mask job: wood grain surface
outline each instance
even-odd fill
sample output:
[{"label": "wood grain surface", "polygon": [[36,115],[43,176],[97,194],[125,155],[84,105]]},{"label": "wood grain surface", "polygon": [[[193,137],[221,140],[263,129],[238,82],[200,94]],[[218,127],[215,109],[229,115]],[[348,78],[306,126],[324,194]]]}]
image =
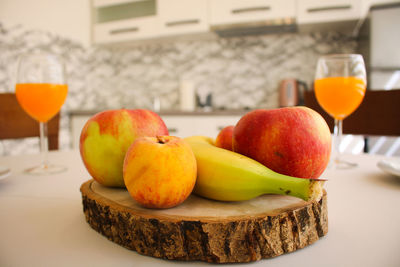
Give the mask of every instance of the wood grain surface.
[{"label": "wood grain surface", "polygon": [[236,202],[223,202],[210,200],[192,195],[182,204],[174,208],[168,209],[148,209],[142,207],[132,199],[126,189],[110,188],[102,186],[93,180],[89,180],[81,186],[83,209],[87,221],[92,228],[112,241],[129,249],[134,250],[141,254],[166,259],[192,261],[204,261],[217,263],[238,262],[248,262],[277,256],[297,250],[313,243],[326,234],[328,230],[327,201],[326,191],[320,201],[306,202],[300,199],[288,196],[272,195],[264,195],[248,201]]}]

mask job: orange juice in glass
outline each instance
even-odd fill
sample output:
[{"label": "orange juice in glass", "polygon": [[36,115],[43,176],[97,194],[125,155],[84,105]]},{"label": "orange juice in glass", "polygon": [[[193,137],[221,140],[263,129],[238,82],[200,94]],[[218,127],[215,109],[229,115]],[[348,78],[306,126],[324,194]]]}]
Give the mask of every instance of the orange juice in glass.
[{"label": "orange juice in glass", "polygon": [[335,122],[334,135],[334,151],[333,164],[338,168],[350,168],[356,166],[356,164],[345,161],[340,158],[340,151],[339,146],[341,141],[343,120],[357,109],[364,97],[366,90],[366,72],[364,62],[361,55],[353,54],[336,54],[332,55],[323,56],[318,60],[315,80],[314,83],[314,89],[317,101],[320,105],[329,115],[333,117]]},{"label": "orange juice in glass", "polygon": [[47,159],[48,144],[47,137],[47,122],[59,112],[66,99],[68,91],[68,87],[66,83],[65,70],[62,60],[57,56],[45,53],[38,53],[34,53],[21,55],[18,62],[17,77],[17,82],[15,88],[16,97],[19,103],[26,113],[39,122],[40,136],[40,148],[43,159],[40,165],[24,170],[30,174],[47,174],[61,172],[67,169],[63,166],[60,166],[49,163]]},{"label": "orange juice in glass", "polygon": [[28,113],[31,117],[40,122],[47,122],[58,113],[62,106],[67,96],[68,88],[66,84],[33,83],[24,83],[22,84],[16,84],[15,92],[19,103],[26,113]]},{"label": "orange juice in glass", "polygon": [[356,77],[326,77],[328,78],[317,79],[314,84],[315,94],[318,102],[326,112],[336,119],[342,120],[355,111],[361,103],[364,97],[366,89],[366,84],[364,80]]}]

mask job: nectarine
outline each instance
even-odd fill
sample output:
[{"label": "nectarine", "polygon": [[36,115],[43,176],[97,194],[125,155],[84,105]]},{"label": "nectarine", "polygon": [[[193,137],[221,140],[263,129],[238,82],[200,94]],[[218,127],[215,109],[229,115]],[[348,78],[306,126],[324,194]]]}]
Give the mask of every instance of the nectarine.
[{"label": "nectarine", "polygon": [[197,173],[197,166],[195,157],[188,143],[184,140],[178,137],[170,136],[159,136],[155,137],[143,137],[136,140],[127,151],[123,168],[123,175],[126,186],[131,196],[141,205],[148,208],[168,208],[176,206],[183,202],[191,193],[195,185]]}]

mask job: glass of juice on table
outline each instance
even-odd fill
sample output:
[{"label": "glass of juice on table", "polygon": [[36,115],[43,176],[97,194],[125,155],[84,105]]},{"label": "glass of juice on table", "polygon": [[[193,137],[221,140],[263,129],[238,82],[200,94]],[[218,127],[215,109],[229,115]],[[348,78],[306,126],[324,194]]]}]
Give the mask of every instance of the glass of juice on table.
[{"label": "glass of juice on table", "polygon": [[342,137],[342,130],[343,120],[357,109],[363,100],[366,90],[366,72],[363,57],[357,54],[334,54],[320,57],[317,64],[314,86],[315,95],[320,106],[333,118],[335,123],[334,130],[334,148],[332,158],[332,163],[336,168],[343,169],[355,167],[355,163],[348,162],[341,159],[340,145]]},{"label": "glass of juice on table", "polygon": [[18,62],[16,84],[15,91],[17,99],[23,110],[39,123],[40,133],[40,149],[42,157],[42,164],[30,168],[24,171],[31,174],[45,174],[62,172],[66,170],[66,167],[51,164],[48,160],[47,155],[48,150],[47,131],[47,122],[59,112],[67,97],[68,87],[66,83],[65,67],[62,60],[57,56],[45,53],[33,53],[21,55]]}]

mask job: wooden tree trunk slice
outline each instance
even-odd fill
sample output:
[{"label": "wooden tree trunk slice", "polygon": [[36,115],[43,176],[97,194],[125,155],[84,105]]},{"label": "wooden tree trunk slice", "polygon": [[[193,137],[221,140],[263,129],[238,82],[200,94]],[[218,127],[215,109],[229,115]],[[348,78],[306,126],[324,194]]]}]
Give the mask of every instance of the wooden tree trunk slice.
[{"label": "wooden tree trunk slice", "polygon": [[191,261],[195,260],[219,263],[238,262],[248,262],[273,257],[294,251],[313,243],[328,232],[327,201],[326,191],[320,201],[306,202],[300,199],[288,196],[272,195],[264,195],[248,201],[236,202],[224,202],[214,201],[199,197],[192,194],[184,203],[174,208],[161,210],[143,208],[131,197],[126,189],[107,188],[92,180],[88,180],[81,187],[84,214],[91,227],[112,241],[125,247],[144,255],[167,259]]}]

